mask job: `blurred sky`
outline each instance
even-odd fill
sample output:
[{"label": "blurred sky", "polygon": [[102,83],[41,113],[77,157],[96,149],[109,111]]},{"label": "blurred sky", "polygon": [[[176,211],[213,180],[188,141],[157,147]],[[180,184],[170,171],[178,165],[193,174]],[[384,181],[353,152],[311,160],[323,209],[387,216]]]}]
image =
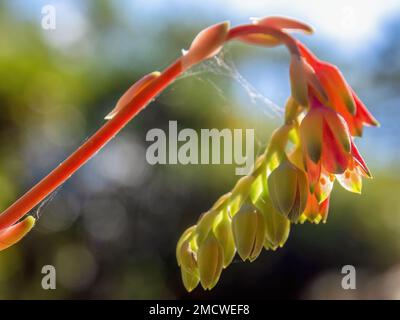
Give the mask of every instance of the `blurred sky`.
[{"label": "blurred sky", "polygon": [[[326,54],[322,58],[338,64],[350,82],[360,86],[359,91],[362,98],[368,93],[369,106],[383,125],[380,134],[373,133],[367,129],[365,133],[368,141],[373,141],[373,151],[362,141],[361,148],[367,148],[368,156],[373,157],[372,161],[390,165],[400,159],[399,152],[389,147],[392,137],[400,133],[393,116],[399,111],[391,109],[400,99],[395,91],[388,92],[386,88],[375,88],[374,92],[370,91],[371,75],[374,71],[374,65],[382,66],[376,62],[378,52],[387,46],[387,29],[400,17],[400,2],[395,0],[367,1],[358,0],[338,1],[324,1],[314,0],[300,1],[250,0],[246,1],[236,0],[229,1],[217,0],[190,1],[178,0],[163,1],[158,0],[125,0],[112,3],[126,29],[132,27],[137,37],[130,43],[125,41],[126,35],[121,34],[120,30],[108,31],[108,35],[114,44],[111,49],[109,45],[103,49],[113,57],[111,64],[124,66],[127,59],[139,63],[149,51],[156,55],[153,39],[162,34],[164,26],[173,23],[179,22],[183,31],[186,26],[198,24],[200,28],[224,20],[229,20],[234,24],[246,22],[251,17],[274,15],[287,15],[306,21],[315,27],[316,33],[310,38],[299,36],[317,52],[321,50]],[[90,28],[86,9],[90,1],[29,1],[17,0],[7,2],[15,14],[23,19],[38,21],[41,17],[40,12],[43,5],[50,4],[54,5],[59,13],[57,17],[57,30],[52,33],[45,32],[44,37],[59,50],[82,50],[91,44],[87,37]],[[287,74],[266,59],[255,58],[239,66],[240,71],[253,86],[276,104],[282,106],[289,92],[287,84]],[[267,68],[261,77],[258,71],[261,63]],[[237,95],[239,99],[243,99],[243,91],[239,91]],[[352,61],[358,62],[351,66]],[[137,53],[132,58],[132,52]]]}]

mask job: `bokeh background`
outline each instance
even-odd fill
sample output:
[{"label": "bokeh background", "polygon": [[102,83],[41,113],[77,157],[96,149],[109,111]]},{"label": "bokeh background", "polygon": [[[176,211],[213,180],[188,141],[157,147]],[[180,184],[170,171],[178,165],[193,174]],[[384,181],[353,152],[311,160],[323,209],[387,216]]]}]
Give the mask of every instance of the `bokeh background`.
[{"label": "bokeh background", "polygon": [[[59,163],[103,123],[103,119],[123,92],[143,74],[164,68],[186,48],[199,30],[224,19],[235,24],[247,22],[249,17],[280,14],[301,19],[315,26],[316,34],[310,37],[299,35],[320,57],[337,65],[381,124],[381,128],[366,128],[363,139],[357,142],[375,178],[364,182],[362,196],[349,193],[336,184],[332,198],[328,224],[294,226],[285,247],[275,252],[264,252],[254,263],[243,263],[238,259],[224,272],[216,288],[206,293],[200,287],[190,294],[185,293],[175,259],[175,245],[181,233],[222,194],[231,189],[237,178],[234,165],[149,165],[145,158],[147,131],[153,128],[167,129],[169,120],[178,120],[178,128],[254,128],[256,135],[256,155],[263,151],[272,130],[281,122],[281,115],[273,109],[283,105],[289,93],[288,70],[288,55],[284,48],[264,49],[232,43],[223,52],[224,66],[210,61],[185,74],[124,129],[122,133],[37,209],[31,213],[40,217],[35,229],[19,244],[0,253],[0,298],[34,299],[95,299],[290,298],[294,299],[355,298],[400,298],[400,179],[399,175],[400,95],[400,4],[397,0],[365,1],[302,1],[242,0],[162,1],[151,0],[125,1],[48,1],[0,0],[0,207],[4,209]],[[342,265],[355,265],[357,272],[357,290],[341,290]],[[41,9],[46,3],[56,7],[56,30],[42,30],[41,25]],[[41,289],[42,266],[55,265],[57,272],[57,290]]]}]

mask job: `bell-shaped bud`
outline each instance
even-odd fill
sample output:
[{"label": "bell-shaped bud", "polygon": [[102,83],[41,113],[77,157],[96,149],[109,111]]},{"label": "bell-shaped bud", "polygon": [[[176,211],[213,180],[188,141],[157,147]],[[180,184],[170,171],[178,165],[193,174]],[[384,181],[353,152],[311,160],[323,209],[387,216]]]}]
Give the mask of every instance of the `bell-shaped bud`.
[{"label": "bell-shaped bud", "polygon": [[242,259],[244,261],[248,259],[252,261],[256,259],[260,253],[263,247],[265,236],[265,221],[260,211],[253,205],[249,203],[245,203],[232,219],[232,226],[233,234],[237,250],[239,255]]},{"label": "bell-shaped bud", "polygon": [[23,220],[7,228],[0,230],[0,251],[1,251],[13,245],[19,241],[31,230],[35,223],[35,218],[32,216],[28,216]]},{"label": "bell-shaped bud", "polygon": [[268,187],[270,198],[275,209],[290,219],[290,220],[295,222],[299,218],[305,207],[307,202],[308,188],[307,178],[304,172],[291,163],[288,159],[284,159],[281,163],[268,177]]},{"label": "bell-shaped bud", "polygon": [[157,71],[146,75],[142,78],[133,84],[121,97],[118,101],[115,107],[105,118],[106,120],[110,120],[111,119],[121,110],[127,105],[142,91],[157,78],[161,75],[161,73]]},{"label": "bell-shaped bud", "polygon": [[279,247],[283,247],[288,238],[290,230],[290,222],[288,218],[278,212],[272,205],[271,200],[264,196],[264,199],[260,199],[254,204],[260,211],[264,215],[266,233],[265,236],[264,249],[270,249],[275,250]]},{"label": "bell-shaped bud", "polygon": [[221,245],[217,239],[211,230],[204,240],[199,246],[197,257],[200,279],[201,286],[205,289],[211,289],[215,286],[218,281],[222,271],[223,267],[223,249]]},{"label": "bell-shaped bud", "polygon": [[181,268],[181,272],[182,280],[187,291],[190,292],[195,288],[196,288],[199,282],[199,272],[197,264],[196,243],[193,234],[196,230],[196,226],[192,226],[185,231],[182,235],[178,242],[176,249],[176,256],[178,264]]},{"label": "bell-shaped bud", "polygon": [[221,245],[223,249],[223,258],[224,256],[223,267],[225,268],[231,263],[235,255],[236,250],[231,224],[231,219],[227,211],[222,213],[220,220],[217,223],[214,228],[214,232],[217,239]]},{"label": "bell-shaped bud", "polygon": [[187,291],[190,292],[194,290],[197,286],[199,284],[200,280],[198,272],[196,273],[192,273],[183,268],[181,268],[181,275],[183,283]]},{"label": "bell-shaped bud", "polygon": [[225,41],[228,34],[229,28],[229,22],[224,22],[217,24],[213,25],[203,30],[196,36],[191,45],[188,51],[187,50],[182,58],[182,64],[184,69],[186,69],[193,65],[198,63],[204,60],[211,58],[219,53]]}]

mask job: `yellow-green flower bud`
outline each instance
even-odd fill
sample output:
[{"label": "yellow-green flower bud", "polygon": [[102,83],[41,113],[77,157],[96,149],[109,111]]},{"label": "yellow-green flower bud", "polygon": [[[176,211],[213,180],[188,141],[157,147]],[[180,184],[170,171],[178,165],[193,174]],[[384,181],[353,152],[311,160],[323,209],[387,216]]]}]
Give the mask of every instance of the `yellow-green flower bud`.
[{"label": "yellow-green flower bud", "polygon": [[268,178],[268,188],[271,201],[276,210],[286,216],[292,221],[296,222],[306,207],[308,192],[308,187],[307,178],[304,172],[291,163],[288,159],[284,159],[276,169],[272,171]]},{"label": "yellow-green flower bud", "polygon": [[181,267],[191,273],[195,272],[197,268],[196,253],[192,248],[191,243],[187,240],[183,242],[183,243],[180,250],[180,259]]},{"label": "yellow-green flower bud", "polygon": [[265,224],[264,219],[260,211],[250,203],[245,203],[232,219],[232,227],[234,239],[239,256],[244,260],[248,259],[251,261],[255,260],[261,252],[264,243],[265,235]]},{"label": "yellow-green flower bud", "polygon": [[268,198],[264,199],[259,199],[255,205],[262,213],[264,217],[265,221],[266,234],[265,238],[264,247],[266,249],[270,249],[275,250],[279,247],[283,246],[288,238],[290,230],[290,221],[283,215],[276,211]]},{"label": "yellow-green flower bud", "polygon": [[176,257],[178,265],[179,266],[181,266],[181,257],[182,247],[183,243],[187,241],[192,235],[196,228],[196,225],[194,225],[185,230],[182,235],[178,241],[176,248]]},{"label": "yellow-green flower bud", "polygon": [[181,268],[181,275],[183,283],[187,291],[190,292],[194,289],[196,288],[199,283],[200,280],[198,272],[193,273],[189,272],[183,268]]},{"label": "yellow-green flower bud", "polygon": [[214,228],[214,232],[217,239],[221,245],[223,249],[223,257],[224,255],[223,267],[226,268],[232,261],[235,255],[236,250],[231,224],[231,219],[226,211],[221,214],[220,222],[219,220]]},{"label": "yellow-green flower bud", "polygon": [[197,257],[200,279],[201,286],[205,289],[212,289],[218,281],[222,271],[223,265],[223,249],[221,245],[211,230],[204,240],[199,246]]}]

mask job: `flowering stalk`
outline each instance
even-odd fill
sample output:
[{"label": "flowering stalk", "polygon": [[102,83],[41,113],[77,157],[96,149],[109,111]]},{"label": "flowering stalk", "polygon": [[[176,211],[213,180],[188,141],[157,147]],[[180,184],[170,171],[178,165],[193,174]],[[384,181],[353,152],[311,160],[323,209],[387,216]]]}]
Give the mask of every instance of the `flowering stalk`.
[{"label": "flowering stalk", "polygon": [[190,292],[200,283],[203,288],[210,290],[216,285],[224,268],[230,264],[236,251],[243,261],[254,261],[264,248],[274,250],[283,246],[288,238],[291,223],[303,223],[307,221],[314,223],[326,222],[328,214],[331,190],[336,179],[347,191],[361,193],[362,177],[372,177],[353,140],[353,136],[361,136],[363,125],[379,125],[350,87],[337,67],[320,60],[303,44],[290,36],[285,30],[294,29],[309,33],[313,30],[304,24],[287,18],[271,17],[256,21],[253,25],[240,26],[231,30],[227,38],[237,38],[245,42],[269,47],[284,44],[291,54],[290,76],[292,93],[286,104],[284,124],[274,132],[266,150],[257,160],[253,170],[249,175],[240,179],[232,190],[217,200],[210,210],[203,214],[195,225],[187,229],[178,242],[176,252],[185,288]]},{"label": "flowering stalk", "polygon": [[243,260],[254,261],[264,248],[274,250],[283,246],[288,237],[291,223],[302,223],[307,220],[314,223],[326,222],[331,189],[335,180],[352,192],[361,192],[361,176],[370,177],[370,172],[354,144],[353,136],[361,135],[363,126],[378,124],[348,84],[336,66],[320,60],[305,46],[290,35],[287,31],[300,31],[308,34],[312,33],[312,28],[302,22],[282,17],[269,17],[229,29],[227,22],[214,25],[200,32],[193,41],[187,52],[162,72],[150,73],[131,86],[119,100],[113,110],[105,117],[108,121],[91,137],[68,158],[0,215],[0,251],[20,240],[34,225],[34,217],[28,217],[18,222],[26,214],[65,181],[105,145],[150,102],[183,72],[194,65],[214,56],[220,51],[225,42],[232,40],[269,47],[285,45],[291,54],[290,69],[291,96],[286,105],[284,124],[275,131],[266,150],[257,160],[252,172],[239,180],[233,189],[222,197],[199,219],[198,223],[185,231],[178,242],[176,252],[178,264],[181,268],[182,280],[187,290],[191,292],[200,282],[204,289],[212,289],[216,284],[223,269],[229,265],[237,252]]}]

